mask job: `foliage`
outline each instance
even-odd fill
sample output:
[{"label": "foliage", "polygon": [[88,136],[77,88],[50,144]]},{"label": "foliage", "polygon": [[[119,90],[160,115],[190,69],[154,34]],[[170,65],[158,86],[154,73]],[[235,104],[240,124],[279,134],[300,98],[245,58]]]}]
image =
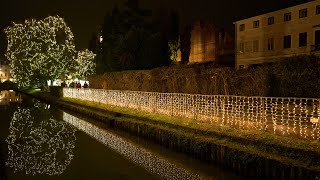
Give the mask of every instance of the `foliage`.
[{"label": "foliage", "polygon": [[66,24],[63,19],[58,16],[51,16],[37,22],[35,19],[27,20],[22,24],[13,23],[13,25],[5,29],[6,35],[7,33],[8,44],[6,56],[10,62],[10,66],[13,78],[16,79],[20,86],[26,86],[43,82],[51,79],[55,79],[68,73],[70,68],[74,67],[73,59],[75,52],[74,38],[70,28]]},{"label": "foliage", "polygon": [[85,51],[79,51],[77,55],[77,58],[75,59],[76,63],[75,70],[75,75],[73,76],[80,78],[85,79],[89,76],[95,73],[95,68],[96,64],[94,62],[95,54],[92,52],[86,49]]},{"label": "foliage", "polygon": [[58,98],[63,97],[63,87],[59,86],[51,86],[49,87],[50,91],[50,94],[55,97]]},{"label": "foliage", "polygon": [[178,51],[180,47],[179,42],[177,41],[170,41],[168,44],[170,54],[170,58],[173,63],[175,63],[178,56]]},{"label": "foliage", "polygon": [[152,70],[130,71],[108,73],[102,76],[97,75],[90,78],[90,84],[91,88],[98,88],[120,90],[146,91],[157,92],[185,93],[194,94],[223,95],[258,96],[289,97],[311,97],[316,98],[320,97],[320,84],[319,80],[320,66],[318,58],[314,56],[298,56],[286,59],[273,65],[264,65],[260,67],[236,70],[232,68],[222,67],[218,67],[213,64],[183,65],[168,67],[157,68]]},{"label": "foliage", "polygon": [[272,84],[270,91],[271,95],[275,96],[312,97],[320,97],[320,64],[319,57],[312,55],[310,56],[303,55],[299,56],[295,56],[283,62],[275,64],[273,70],[269,76],[271,78]]},{"label": "foliage", "polygon": [[107,14],[101,29],[100,34],[104,40],[97,45],[98,48],[96,60],[97,64],[97,73],[102,74],[106,72],[139,69],[148,69],[164,65],[168,65],[169,63],[167,51],[167,43],[165,33],[157,29],[151,21],[151,11],[149,10],[140,8],[138,1],[132,1],[128,0],[120,10],[116,5],[111,14]]},{"label": "foliage", "polygon": [[[21,24],[12,23],[14,24],[6,28],[5,32],[7,35],[8,43],[6,56],[10,63],[9,64],[13,78],[17,81],[20,87],[26,87],[35,85],[37,86],[46,84],[46,80],[52,80],[63,77],[71,73],[75,73],[76,69],[82,71],[77,73],[78,75],[85,76],[92,74],[91,68],[95,66],[90,61],[94,55],[88,51],[80,52],[76,62],[75,59],[76,53],[73,34],[70,29],[62,18],[58,16],[50,16],[38,21],[34,19],[26,20]],[[79,64],[83,69],[78,68]]]}]

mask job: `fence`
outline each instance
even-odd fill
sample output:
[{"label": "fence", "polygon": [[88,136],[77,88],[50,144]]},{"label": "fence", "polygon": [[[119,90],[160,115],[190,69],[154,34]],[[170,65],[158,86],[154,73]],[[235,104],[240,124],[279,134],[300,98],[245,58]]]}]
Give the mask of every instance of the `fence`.
[{"label": "fence", "polygon": [[158,113],[178,117],[193,119],[198,121],[216,123],[220,125],[227,125],[242,129],[251,129],[264,130],[287,136],[297,136],[310,139],[320,139],[319,114],[320,114],[319,103],[320,99],[306,98],[267,97],[224,96],[220,95],[204,95],[192,94],[170,93],[144,92],[95,89],[84,89],[64,88],[64,97],[68,97],[97,102],[117,106],[135,109],[153,113]]}]

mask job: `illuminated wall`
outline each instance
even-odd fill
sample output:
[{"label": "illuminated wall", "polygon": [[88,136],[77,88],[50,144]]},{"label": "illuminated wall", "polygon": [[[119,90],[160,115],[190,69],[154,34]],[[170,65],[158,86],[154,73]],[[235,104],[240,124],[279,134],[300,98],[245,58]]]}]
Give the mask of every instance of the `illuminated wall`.
[{"label": "illuminated wall", "polygon": [[[190,38],[191,43],[189,59],[189,63],[198,63],[212,61],[217,61],[219,58],[219,56],[233,54],[234,52],[234,41],[232,37],[227,33],[223,30],[218,28],[212,23],[206,22],[202,22],[198,21],[193,24],[191,34],[191,40]],[[178,56],[178,61],[182,58]]]},{"label": "illuminated wall", "polygon": [[0,105],[7,105],[12,102],[19,102],[21,101],[21,97],[17,95],[15,91],[9,90],[11,91],[4,90],[6,91],[0,91]]},{"label": "illuminated wall", "polygon": [[[270,62],[278,61],[291,56],[305,54],[320,54],[320,0],[316,0],[310,2],[268,13],[237,21],[234,23],[235,27],[236,41],[236,67],[247,67],[253,64],[272,63]],[[285,36],[289,36],[291,37],[285,41]],[[318,30],[318,38],[315,37],[317,33]]]},{"label": "illuminated wall", "polygon": [[0,65],[0,81],[3,82],[7,80],[10,80],[11,76],[9,66],[7,65]]}]

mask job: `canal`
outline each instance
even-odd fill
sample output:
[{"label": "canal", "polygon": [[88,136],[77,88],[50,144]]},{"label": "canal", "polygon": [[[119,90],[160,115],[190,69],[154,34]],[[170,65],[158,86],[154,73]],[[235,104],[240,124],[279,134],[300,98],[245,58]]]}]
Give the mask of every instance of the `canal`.
[{"label": "canal", "polygon": [[[241,178],[233,173],[212,165],[207,164],[181,154],[170,151],[163,147],[125,133],[115,131],[96,121],[57,108],[28,97],[21,97],[13,92],[9,96],[0,96],[0,102],[9,102],[0,104],[0,180],[39,179],[228,179],[236,180]],[[16,99],[12,102],[8,98]]]}]

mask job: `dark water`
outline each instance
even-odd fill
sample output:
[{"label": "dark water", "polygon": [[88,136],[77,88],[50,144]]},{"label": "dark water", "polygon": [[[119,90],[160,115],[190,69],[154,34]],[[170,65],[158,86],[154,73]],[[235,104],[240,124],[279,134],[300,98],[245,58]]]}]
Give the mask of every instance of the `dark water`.
[{"label": "dark water", "polygon": [[240,179],[238,176],[214,166],[203,163],[178,153],[172,152],[162,147],[122,132],[115,132],[92,120],[82,117],[78,117],[36,100],[24,97],[22,103],[18,103],[0,106],[0,180],[10,179],[113,179],[233,179]]}]

